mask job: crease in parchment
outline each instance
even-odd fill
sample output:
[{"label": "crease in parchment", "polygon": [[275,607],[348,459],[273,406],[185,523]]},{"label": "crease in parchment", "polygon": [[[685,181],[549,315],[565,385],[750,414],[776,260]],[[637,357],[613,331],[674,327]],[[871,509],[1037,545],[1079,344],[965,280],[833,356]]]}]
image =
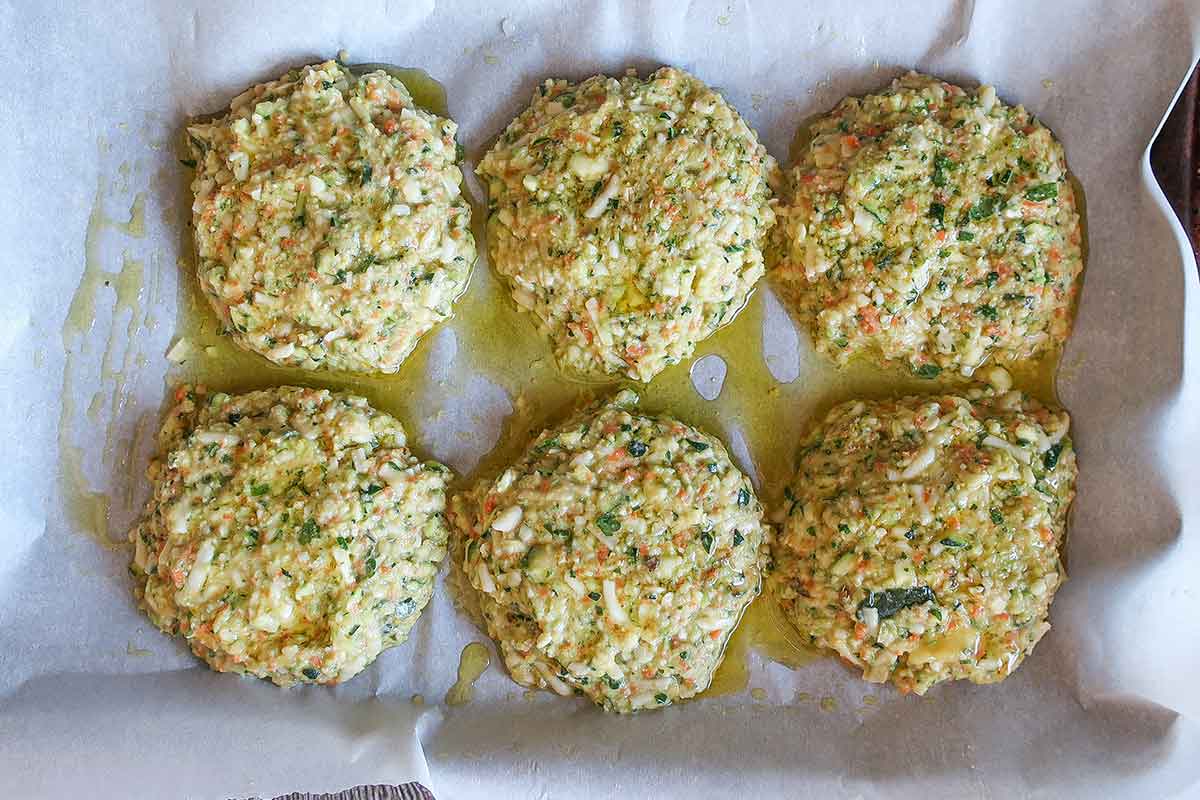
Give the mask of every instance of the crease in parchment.
[{"label": "crease in parchment", "polygon": [[965,45],[969,39],[975,14],[975,0],[957,0],[949,19],[943,26],[938,35],[925,52],[915,63],[921,65],[931,65],[937,63],[953,51]]}]

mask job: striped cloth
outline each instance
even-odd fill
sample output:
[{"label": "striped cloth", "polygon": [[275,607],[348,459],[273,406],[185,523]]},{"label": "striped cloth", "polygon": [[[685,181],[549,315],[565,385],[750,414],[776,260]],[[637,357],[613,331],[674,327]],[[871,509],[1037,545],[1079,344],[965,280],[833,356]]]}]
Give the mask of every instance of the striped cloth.
[{"label": "striped cloth", "polygon": [[[414,782],[398,786],[379,785],[359,786],[338,793],[328,794],[292,793],[275,798],[274,800],[435,800],[434,796],[423,785]],[[258,797],[250,800],[260,800]]]}]

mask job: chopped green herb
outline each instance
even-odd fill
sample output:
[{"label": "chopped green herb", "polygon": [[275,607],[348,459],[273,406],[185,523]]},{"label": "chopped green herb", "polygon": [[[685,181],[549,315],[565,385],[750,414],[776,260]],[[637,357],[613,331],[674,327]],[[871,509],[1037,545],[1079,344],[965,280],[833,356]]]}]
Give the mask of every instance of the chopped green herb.
[{"label": "chopped green herb", "polygon": [[1043,465],[1046,470],[1053,470],[1056,466],[1058,462],[1062,448],[1062,443],[1056,443],[1049,448],[1045,453],[1043,457]]},{"label": "chopped green herb", "polygon": [[990,509],[990,517],[993,523],[1001,526],[1004,522],[1004,518],[1001,512],[995,508]]},{"label": "chopped green herb", "polygon": [[938,377],[942,371],[940,366],[930,363],[922,365],[915,370],[915,373],[918,377],[926,379],[932,379]]},{"label": "chopped green herb", "polygon": [[683,440],[688,444],[691,449],[697,452],[701,452],[709,448],[709,443],[688,439]]},{"label": "chopped green herb", "polygon": [[880,591],[870,591],[859,608],[875,608],[880,619],[887,619],[905,608],[922,604],[926,602],[937,602],[934,594],[928,585],[904,588],[893,588]]},{"label": "chopped green herb", "polygon": [[316,669],[311,667],[307,667],[302,670],[303,675],[310,680],[316,680],[319,676],[319,671]]},{"label": "chopped green herb", "polygon": [[956,548],[967,547],[966,543],[955,538],[947,537],[939,541],[943,546]]},{"label": "chopped green herb", "polygon": [[320,535],[320,531],[314,519],[308,518],[302,525],[298,536],[300,544],[305,545],[309,544],[312,540],[316,538]]},{"label": "chopped green herb", "polygon": [[860,204],[860,207],[865,211],[879,223],[884,224],[886,220],[874,209],[864,204]]},{"label": "chopped green herb", "polygon": [[1042,201],[1058,197],[1058,188],[1056,183],[1045,183],[1033,187],[1025,193],[1026,198],[1033,201]]},{"label": "chopped green herb", "polygon": [[707,553],[712,554],[714,539],[710,532],[702,531],[699,538],[704,549]]},{"label": "chopped green herb", "polygon": [[373,265],[378,262],[375,254],[371,253],[367,253],[362,255],[355,260],[352,271],[358,274],[364,273]]},{"label": "chopped green herb", "polygon": [[643,442],[639,440],[632,440],[627,447],[627,450],[630,456],[635,457],[640,457],[645,455],[648,449],[647,445]]},{"label": "chopped green herb", "polygon": [[968,213],[969,218],[973,221],[980,221],[989,218],[995,213],[997,204],[997,198],[991,194],[982,198],[971,207]]},{"label": "chopped green herb", "polygon": [[573,537],[573,533],[570,529],[562,528],[557,528],[547,525],[545,529],[550,535],[567,539],[569,542]]},{"label": "chopped green herb", "polygon": [[957,241],[973,241],[975,237],[974,233],[964,230],[960,230],[957,235]]},{"label": "chopped green herb", "polygon": [[947,183],[945,171],[953,168],[954,164],[951,160],[940,154],[934,157],[934,170],[932,176],[932,181],[936,187],[944,187]]},{"label": "chopped green herb", "polygon": [[252,484],[251,489],[251,495],[257,497],[265,495],[271,490],[269,484]]},{"label": "chopped green herb", "polygon": [[598,516],[595,521],[598,528],[605,534],[611,535],[617,532],[621,527],[620,521],[616,518],[612,512],[607,512]]},{"label": "chopped green herb", "polygon": [[667,694],[663,693],[655,693],[655,699],[656,703],[660,705],[664,705],[669,702],[669,698]]},{"label": "chopped green herb", "polygon": [[751,497],[750,492],[744,488],[738,490],[737,503],[738,506],[745,506],[749,505]]}]

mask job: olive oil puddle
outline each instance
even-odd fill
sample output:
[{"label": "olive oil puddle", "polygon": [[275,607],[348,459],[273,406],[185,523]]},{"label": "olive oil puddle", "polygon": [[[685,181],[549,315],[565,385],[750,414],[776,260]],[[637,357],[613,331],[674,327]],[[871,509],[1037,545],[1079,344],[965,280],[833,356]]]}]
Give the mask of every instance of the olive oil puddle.
[{"label": "olive oil puddle", "polygon": [[417,106],[442,117],[448,116],[446,91],[443,86],[422,69],[401,67],[379,62],[369,62],[357,64],[346,64],[346,69],[356,76],[376,71],[383,71],[401,82],[408,90]]},{"label": "olive oil puddle", "polygon": [[[817,355],[802,331],[797,348],[769,354],[763,340],[780,332],[767,330],[772,291],[765,279],[734,320],[697,345],[691,360],[668,368],[647,385],[617,379],[585,382],[561,374],[531,315],[519,311],[492,271],[477,263],[467,289],[454,306],[454,317],[425,335],[396,375],[365,375],[276,367],[260,356],[243,351],[219,331],[219,322],[194,278],[194,254],[185,263],[179,299],[179,338],[186,341],[189,354],[173,375],[229,393],[289,384],[349,391],[366,397],[374,406],[397,417],[410,435],[410,444],[421,457],[428,457],[438,441],[437,431],[458,402],[493,388],[505,394],[509,408],[496,434],[462,432],[462,437],[484,436],[464,444],[473,455],[464,461],[453,488],[460,491],[494,475],[520,455],[537,432],[560,423],[580,405],[628,386],[639,392],[642,412],[668,414],[720,436],[743,467],[752,475],[765,508],[776,508],[785,483],[792,477],[796,445],[813,422],[833,405],[852,398],[874,398],[963,390],[971,381],[951,374],[922,380],[904,368],[882,369],[860,358],[839,369]],[[703,696],[736,694],[747,690],[751,668],[750,651],[795,669],[818,657],[783,618],[769,596],[754,600],[729,642],[721,665]],[[1055,402],[1057,354],[1009,368],[1016,387],[1046,402]],[[718,355],[728,367],[723,387],[716,399],[705,400],[692,384],[691,365],[706,355]],[[406,83],[418,104],[445,114],[445,93],[421,71],[389,71]],[[484,206],[471,197],[477,249],[485,251]],[[787,314],[774,314],[775,325],[796,327]],[[184,252],[193,254],[190,228],[184,232]],[[444,581],[457,596],[462,579]],[[771,370],[798,377],[782,383]],[[380,65],[356,65],[358,71]]]},{"label": "olive oil puddle", "polygon": [[[60,332],[64,361],[58,436],[60,489],[73,526],[107,549],[120,549],[126,542],[112,538],[109,531],[112,501],[108,494],[94,488],[85,471],[85,452],[76,442],[76,425],[80,416],[75,399],[86,376],[81,373],[81,359],[92,343],[90,335],[97,322],[97,312],[102,296],[112,293],[111,319],[103,347],[96,389],[83,415],[91,427],[100,427],[107,399],[108,421],[105,427],[101,463],[108,467],[128,468],[131,452],[139,438],[136,431],[131,441],[118,441],[118,425],[128,402],[127,388],[145,362],[135,343],[136,334],[149,323],[144,262],[123,251],[118,271],[107,270],[100,242],[106,228],[122,233],[127,240],[145,237],[145,192],[135,194],[126,222],[111,219],[104,213],[104,177],[98,179],[84,240],[84,267]],[[124,497],[125,505],[132,506],[131,492]],[[98,149],[102,155],[107,147],[101,139]],[[122,321],[127,313],[128,318],[121,336]],[[149,288],[156,294],[157,278]]]},{"label": "olive oil puddle", "polygon": [[474,684],[490,664],[490,655],[486,646],[478,642],[472,642],[465,646],[461,654],[456,681],[447,692],[444,699],[447,705],[452,706],[466,705],[472,699]]},{"label": "olive oil puddle", "polygon": [[762,596],[752,602],[726,647],[723,659],[709,686],[700,696],[717,696],[737,694],[745,691],[749,684],[751,669],[750,652],[757,652],[764,658],[795,670],[823,657],[821,653],[807,646],[798,632],[784,619],[778,606],[770,596]]}]

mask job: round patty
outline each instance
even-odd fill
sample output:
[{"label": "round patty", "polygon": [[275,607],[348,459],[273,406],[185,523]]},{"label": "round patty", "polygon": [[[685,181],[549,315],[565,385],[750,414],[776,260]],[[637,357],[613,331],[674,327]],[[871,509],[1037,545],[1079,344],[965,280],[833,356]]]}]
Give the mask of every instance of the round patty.
[{"label": "round patty", "polygon": [[989,355],[1003,362],[1025,359],[1059,347],[1067,335],[1082,262],[1080,221],[1063,151],[1051,132],[1024,109],[1000,103],[992,86],[969,90],[911,72],[880,94],[847,99],[813,123],[789,177],[786,206],[781,211],[782,256],[772,274],[789,304],[808,327],[818,350],[840,362],[862,352],[877,361],[899,361],[926,378],[948,369],[970,375]]},{"label": "round patty", "polygon": [[446,551],[445,488],[450,473],[441,464],[419,462],[406,447],[405,433],[396,419],[373,409],[362,398],[317,390],[285,387],[234,396],[181,386],[159,436],[159,452],[148,470],[153,490],[142,521],[131,532],[135,594],[151,620],[166,633],[184,635],[195,653],[217,670],[252,674],[286,686],[297,682],[338,683],[356,675],[383,650],[404,641],[432,593],[434,578]]},{"label": "round patty", "polygon": [[784,527],[774,547],[773,588],[786,616],[814,646],[831,650],[874,682],[891,681],[902,690],[921,694],[938,681],[964,678],[976,683],[998,682],[1012,673],[1048,629],[1048,605],[1065,576],[1059,557],[1077,472],[1065,412],[1045,407],[1013,390],[1002,395],[973,389],[974,400],[950,395],[905,398],[893,401],[853,401],[837,405],[801,445],[798,473],[787,491]]},{"label": "round patty", "polygon": [[234,99],[227,117],[187,128],[196,168],[193,213],[200,285],[235,342],[281,365],[367,372],[396,372],[424,333],[450,316],[452,303],[465,289],[475,257],[469,207],[461,192],[462,175],[456,163],[455,123],[417,108],[404,84],[381,70],[357,77],[333,61],[290,72],[279,80],[256,86]]},{"label": "round patty", "polygon": [[578,84],[548,79],[534,94],[531,106],[512,122],[477,168],[489,191],[488,245],[491,262],[506,280],[519,307],[534,312],[564,371],[622,375],[646,382],[665,367],[690,358],[696,344],[735,317],[764,271],[762,243],[774,221],[768,180],[778,169],[755,134],[719,94],[685,72],[664,66],[644,81],[631,74],[619,79],[598,75]]},{"label": "round patty", "polygon": [[749,480],[732,463],[720,441],[672,419],[635,414],[636,395],[626,390],[610,403],[577,416],[555,431],[544,432],[515,465],[452,504],[452,520],[461,537],[462,568],[478,596],[488,632],[497,642],[512,677],[520,684],[585,695],[608,710],[624,712],[663,706],[703,691],[709,684],[729,638],[749,602],[758,594],[766,549],[762,511]]}]

